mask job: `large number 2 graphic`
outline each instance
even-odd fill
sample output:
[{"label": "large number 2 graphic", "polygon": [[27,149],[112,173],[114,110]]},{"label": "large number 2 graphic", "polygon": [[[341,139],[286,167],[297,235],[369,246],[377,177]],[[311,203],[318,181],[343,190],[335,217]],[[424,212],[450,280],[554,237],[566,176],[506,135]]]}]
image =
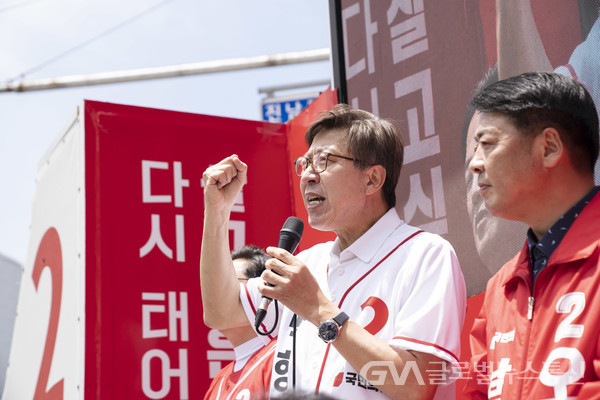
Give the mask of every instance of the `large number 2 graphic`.
[{"label": "large number 2 graphic", "polygon": [[581,292],[574,292],[566,294],[559,299],[556,306],[557,313],[569,314],[562,322],[557,329],[556,332],[554,341],[557,342],[564,338],[577,338],[582,336],[584,328],[584,325],[572,324],[572,323],[583,311],[585,307],[585,295]]},{"label": "large number 2 graphic", "polygon": [[[584,376],[586,366],[584,357],[577,348],[567,347],[558,347],[551,351],[546,361],[540,374],[540,380],[543,384],[554,388],[555,399],[567,399],[567,386],[576,382]],[[559,299],[556,305],[556,312],[562,314],[568,314],[558,327],[555,336],[555,343],[565,338],[575,338],[583,336],[584,326],[571,323],[585,310],[585,295],[581,292],[572,292],[564,295]],[[557,374],[556,371],[551,371],[553,364],[562,359],[569,360],[568,369],[561,374]]]},{"label": "large number 2 graphic", "polygon": [[56,339],[60,312],[62,289],[62,281],[63,271],[61,246],[58,233],[55,228],[49,228],[44,235],[40,243],[33,267],[32,278],[37,292],[41,275],[44,269],[48,268],[51,275],[52,287],[50,315],[47,334],[43,356],[35,391],[34,400],[62,400],[64,391],[64,380],[62,379],[46,392]]},{"label": "large number 2 graphic", "polygon": [[389,311],[384,301],[377,297],[371,295],[361,306],[361,310],[363,310],[367,307],[371,307],[374,311],[374,315],[372,321],[368,325],[363,328],[373,335],[375,335],[384,327],[388,320],[389,315]]}]

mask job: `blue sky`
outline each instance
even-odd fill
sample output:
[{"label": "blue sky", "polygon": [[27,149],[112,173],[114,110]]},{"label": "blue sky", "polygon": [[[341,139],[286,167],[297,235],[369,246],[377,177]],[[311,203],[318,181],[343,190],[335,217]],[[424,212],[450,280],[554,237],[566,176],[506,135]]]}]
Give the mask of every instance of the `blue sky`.
[{"label": "blue sky", "polygon": [[[123,70],[319,49],[330,47],[328,0],[128,0],[8,0],[0,2],[0,82],[4,83],[25,73],[23,80]],[[331,68],[328,61],[304,64],[186,77],[76,88],[17,93],[0,93],[0,253],[24,265],[26,259],[37,166],[48,148],[72,116],[77,106],[85,99],[245,119],[260,119],[260,88],[331,79]],[[73,48],[85,42],[89,43],[69,52]]]}]

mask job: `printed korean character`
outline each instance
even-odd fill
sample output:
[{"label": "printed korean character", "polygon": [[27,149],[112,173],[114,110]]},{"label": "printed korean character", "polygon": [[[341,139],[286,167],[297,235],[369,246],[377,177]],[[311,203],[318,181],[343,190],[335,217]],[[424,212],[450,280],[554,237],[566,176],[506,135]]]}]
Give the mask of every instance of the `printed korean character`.
[{"label": "printed korean character", "polygon": [[[387,22],[390,27],[391,47],[392,59],[394,64],[399,63],[426,51],[429,49],[426,27],[424,9],[422,0],[417,0],[413,1],[407,0],[393,0],[387,11]],[[404,15],[412,17],[405,19],[394,25],[390,25],[396,20],[401,18],[398,17],[399,11]]]},{"label": "printed korean character", "polygon": [[[440,153],[440,147],[439,136],[436,134],[432,84],[431,77],[431,69],[426,69],[410,76],[394,82],[395,98],[399,99],[405,96],[415,93],[419,94],[420,98],[415,107],[408,108],[406,114],[406,119],[408,123],[408,131],[409,141],[405,144],[404,155],[404,165],[433,156]],[[419,118],[419,110],[421,111],[423,117]]]},{"label": "printed korean character", "polygon": [[355,386],[358,380],[357,375],[358,377],[358,374],[353,372],[348,372],[346,373],[346,377],[345,379],[346,383],[349,383]]},{"label": "printed korean character", "polygon": [[441,168],[442,167],[438,166],[430,169],[431,184],[433,195],[431,200],[424,192],[420,173],[414,174],[410,176],[410,182],[409,197],[407,202],[404,207],[404,219],[408,224],[412,220],[418,209],[427,217],[434,221],[420,225],[421,228],[431,232],[444,235],[448,232],[443,184]]}]

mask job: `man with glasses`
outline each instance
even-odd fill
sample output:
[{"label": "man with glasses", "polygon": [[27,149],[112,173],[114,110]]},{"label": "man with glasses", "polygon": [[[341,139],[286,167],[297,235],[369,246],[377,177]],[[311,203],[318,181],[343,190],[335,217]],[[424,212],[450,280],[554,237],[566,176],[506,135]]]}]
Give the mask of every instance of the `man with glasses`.
[{"label": "man with glasses", "polygon": [[438,236],[407,225],[399,217],[395,209],[395,189],[403,159],[403,144],[397,128],[389,122],[366,112],[340,105],[327,112],[308,129],[305,137],[310,150],[294,162],[310,224],[313,228],[336,232],[336,241],[319,244],[294,256],[282,249],[271,247],[265,250],[274,258],[268,261],[261,279],[251,279],[241,292],[231,268],[228,253],[228,223],[230,209],[246,180],[247,165],[234,155],[207,169],[204,174],[205,218],[201,259],[201,282],[203,295],[215,299],[213,304],[205,305],[205,323],[218,329],[253,324],[257,307],[263,294],[282,303],[278,315],[269,312],[265,321],[267,327],[273,326],[277,315],[280,322],[275,331],[278,340],[271,381],[271,397],[289,391],[324,393],[342,399],[426,398],[447,399],[454,398],[454,387],[448,374],[457,361],[466,298],[464,280],[454,251],[448,242]]}]

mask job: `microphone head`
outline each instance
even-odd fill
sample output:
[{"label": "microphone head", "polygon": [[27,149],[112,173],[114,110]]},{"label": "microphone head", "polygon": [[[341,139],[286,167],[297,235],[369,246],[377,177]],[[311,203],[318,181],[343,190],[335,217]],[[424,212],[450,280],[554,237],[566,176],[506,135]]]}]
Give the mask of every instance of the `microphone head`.
[{"label": "microphone head", "polygon": [[[280,232],[278,247],[285,250],[293,254],[299,244],[303,232],[304,224],[302,220],[291,215],[285,222]],[[261,303],[256,312],[255,325],[256,330],[259,334],[264,335],[260,332],[259,328],[266,315],[268,306],[271,300],[267,297],[263,296]],[[271,284],[267,283],[265,284],[272,286]]]},{"label": "microphone head", "polygon": [[291,253],[293,253],[298,245],[301,239],[303,232],[304,224],[302,220],[296,217],[290,216],[285,222],[280,232],[279,242],[278,247],[286,250]]},{"label": "microphone head", "polygon": [[280,232],[286,232],[293,235],[297,236],[299,241],[302,236],[304,226],[304,222],[299,218],[293,216],[289,216],[285,222]]}]

